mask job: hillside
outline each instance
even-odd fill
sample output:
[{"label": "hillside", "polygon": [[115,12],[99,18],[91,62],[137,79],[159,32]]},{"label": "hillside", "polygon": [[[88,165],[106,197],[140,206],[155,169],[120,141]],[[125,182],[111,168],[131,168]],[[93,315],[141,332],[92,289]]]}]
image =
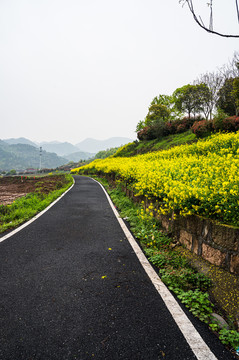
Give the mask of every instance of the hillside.
[{"label": "hillside", "polygon": [[[40,157],[39,154],[39,149],[33,146],[25,144],[16,144],[10,145],[3,141],[0,141],[0,169],[6,171],[13,169],[17,170],[21,169],[32,168],[39,168]],[[64,164],[68,162],[67,159],[58,156],[54,153],[50,153],[43,150],[42,155],[41,164],[42,162],[42,168],[54,168]]]},{"label": "hillside", "polygon": [[161,150],[166,150],[172,147],[184,144],[189,144],[197,141],[196,135],[189,131],[179,134],[170,135],[161,139],[156,139],[148,141],[135,141],[125,145],[118,150],[113,156],[116,157],[125,157],[148,153],[149,152]]}]

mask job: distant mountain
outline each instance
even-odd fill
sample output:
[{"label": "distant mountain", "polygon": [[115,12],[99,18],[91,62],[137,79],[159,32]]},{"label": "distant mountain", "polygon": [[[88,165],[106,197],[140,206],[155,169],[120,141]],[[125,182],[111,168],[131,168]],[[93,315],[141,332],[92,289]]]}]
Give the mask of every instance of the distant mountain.
[{"label": "distant mountain", "polygon": [[[54,162],[58,164],[57,156],[61,158],[60,162],[65,160],[64,164],[68,161],[72,161],[76,162],[80,160],[86,160],[90,158],[94,157],[94,155],[100,151],[105,150],[112,148],[118,147],[133,141],[133,140],[128,138],[122,137],[114,137],[104,140],[98,140],[90,138],[86,139],[79,143],[75,145],[68,142],[62,142],[56,141],[35,143],[30,140],[20,136],[20,138],[13,139],[15,138],[0,140],[0,146],[2,150],[4,144],[8,146],[12,145],[27,145],[35,148],[36,154],[35,156],[39,159],[39,147],[42,147],[43,152],[50,153],[53,160],[53,153],[55,153],[55,158]],[[3,169],[2,163],[5,167],[7,163],[12,163],[16,164],[19,163],[12,158],[10,162],[9,152],[12,153],[12,157],[21,148],[16,148],[10,151],[10,148],[7,149],[3,149],[8,153],[4,158],[8,159],[6,164],[3,160],[3,157],[0,158],[0,169]],[[14,169],[14,166],[10,167]],[[48,167],[54,167],[53,165]],[[56,167],[59,165],[54,165]],[[38,167],[39,165],[35,166]],[[43,161],[43,155],[42,158]]]},{"label": "distant mountain", "polygon": [[50,144],[59,144],[62,142],[58,141],[52,141],[48,142],[44,141],[45,142],[38,143],[39,145]]},{"label": "distant mountain", "polygon": [[100,152],[99,151],[108,149],[121,146],[133,141],[132,139],[123,137],[114,137],[104,140],[98,140],[90,138],[88,138],[79,143],[75,145],[82,151],[94,153]]},{"label": "distant mountain", "polygon": [[8,145],[5,141],[1,140],[0,141],[0,148],[7,147],[8,147]]},{"label": "distant mountain", "polygon": [[16,138],[4,139],[3,141],[10,145],[17,144],[23,144],[30,145],[36,147],[37,147],[37,144],[28,139],[27,139],[23,137],[19,137],[21,138]]},{"label": "distant mountain", "polygon": [[39,145],[42,146],[42,149],[49,152],[53,152],[60,156],[68,155],[72,153],[80,151],[79,150],[79,148],[75,146],[68,142],[44,142]]},{"label": "distant mountain", "polygon": [[[39,149],[34,146],[29,145],[25,144],[15,144],[9,145],[4,141],[0,141],[0,169],[6,171],[13,169],[17,170],[21,169],[32,168],[39,168],[40,158]],[[42,168],[55,168],[68,162],[68,160],[64,158],[58,156],[54,153],[50,153],[45,151],[42,152],[41,160]]]},{"label": "distant mountain", "polygon": [[77,152],[75,152],[64,156],[67,160],[77,162],[81,160],[87,160],[94,157],[95,155],[95,153],[91,153],[79,151]]}]

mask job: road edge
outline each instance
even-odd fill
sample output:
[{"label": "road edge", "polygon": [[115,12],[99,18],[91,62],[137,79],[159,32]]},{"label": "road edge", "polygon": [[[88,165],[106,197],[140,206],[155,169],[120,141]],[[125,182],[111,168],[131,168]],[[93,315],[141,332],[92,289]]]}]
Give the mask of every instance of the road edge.
[{"label": "road edge", "polygon": [[124,233],[135,253],[148,276],[161,297],[172,316],[193,352],[198,360],[218,360],[208,346],[202,338],[180,306],[170,292],[166,286],[161,280],[149,262],[129,230],[120,216],[107,192],[101,183],[96,180],[92,178],[90,178],[99,184],[103,190],[114,213]]},{"label": "road edge", "polygon": [[73,184],[62,194],[55,200],[43,210],[32,218],[12,231],[5,235],[0,238],[0,242],[2,242],[7,239],[9,238],[29,225],[36,220],[46,212],[60,200],[66,193],[72,189],[75,184],[75,180],[73,177]]}]

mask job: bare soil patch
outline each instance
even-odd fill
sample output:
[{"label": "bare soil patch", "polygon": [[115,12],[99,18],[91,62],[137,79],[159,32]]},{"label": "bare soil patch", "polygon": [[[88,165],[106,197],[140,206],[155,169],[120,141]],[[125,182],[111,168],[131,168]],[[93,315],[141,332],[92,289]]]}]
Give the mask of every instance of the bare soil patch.
[{"label": "bare soil patch", "polygon": [[29,193],[38,192],[46,194],[54,190],[61,188],[66,182],[64,175],[54,175],[50,176],[37,177],[15,176],[9,176],[0,178],[0,205],[4,205],[11,204],[15,200],[20,197],[24,196]]}]

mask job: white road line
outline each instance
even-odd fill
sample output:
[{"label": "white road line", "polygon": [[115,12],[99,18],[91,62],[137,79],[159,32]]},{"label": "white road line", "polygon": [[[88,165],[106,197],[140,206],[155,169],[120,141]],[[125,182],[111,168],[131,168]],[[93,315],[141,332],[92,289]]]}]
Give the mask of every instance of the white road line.
[{"label": "white road line", "polygon": [[22,225],[17,228],[6,235],[0,238],[0,242],[2,242],[8,238],[12,236],[23,229],[29,225],[41,216],[46,212],[60,200],[67,192],[71,190],[75,183],[75,181],[73,177],[73,182],[72,186],[68,189],[59,197],[54,201],[46,208],[31,219]]},{"label": "white road line", "polygon": [[104,191],[114,213],[128,240],[142,265],[156,289],[162,298],[164,302],[174,319],[192,350],[198,360],[218,360],[215,356],[211,351],[200,335],[186,315],[181,308],[168,289],[161,280],[157,274],[148,261],[141,249],[132,235],[126,226],[124,222],[115,208],[108,194],[102,185],[97,181],[93,179],[95,181],[101,186]]}]

